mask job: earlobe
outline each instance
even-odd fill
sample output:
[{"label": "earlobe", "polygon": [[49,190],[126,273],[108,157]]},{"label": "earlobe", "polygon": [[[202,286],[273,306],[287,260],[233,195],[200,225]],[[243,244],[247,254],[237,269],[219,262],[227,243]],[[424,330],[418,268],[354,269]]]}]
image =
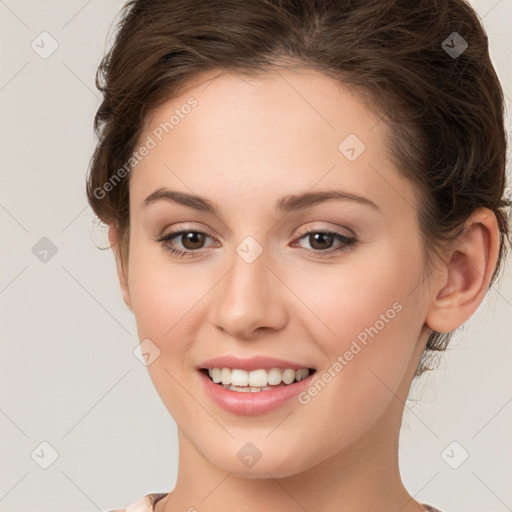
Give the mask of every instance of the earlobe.
[{"label": "earlobe", "polygon": [[500,237],[496,217],[491,210],[484,208],[478,208],[468,220],[464,232],[459,236],[455,248],[440,274],[439,284],[432,290],[435,294],[426,318],[426,323],[432,330],[443,333],[451,332],[470,318],[480,305],[488,288],[489,282],[496,266],[499,249]]},{"label": "earlobe", "polygon": [[132,312],[133,312],[128,284],[125,274],[124,274],[121,262],[121,253],[119,239],[119,231],[117,227],[112,223],[109,227],[108,235],[111,248],[114,254],[115,259],[118,278],[124,302]]}]

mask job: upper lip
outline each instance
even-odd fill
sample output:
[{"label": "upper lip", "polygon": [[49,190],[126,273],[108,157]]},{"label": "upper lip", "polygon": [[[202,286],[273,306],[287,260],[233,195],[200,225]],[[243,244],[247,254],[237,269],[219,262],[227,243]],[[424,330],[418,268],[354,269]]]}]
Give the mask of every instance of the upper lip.
[{"label": "upper lip", "polygon": [[313,368],[307,364],[303,364],[290,361],[269,356],[262,355],[254,356],[250,358],[240,358],[228,355],[208,359],[199,365],[199,369],[221,368],[240,369],[248,371],[259,369],[268,369],[275,368],[292,369],[297,370],[303,368]]}]

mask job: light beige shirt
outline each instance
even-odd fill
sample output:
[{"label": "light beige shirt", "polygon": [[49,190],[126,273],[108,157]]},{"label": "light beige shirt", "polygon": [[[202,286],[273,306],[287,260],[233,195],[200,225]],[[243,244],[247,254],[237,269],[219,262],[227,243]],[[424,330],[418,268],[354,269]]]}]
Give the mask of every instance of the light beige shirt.
[{"label": "light beige shirt", "polygon": [[107,511],[110,512],[153,512],[156,503],[167,496],[168,493],[152,493],[148,494],[135,503],[131,505],[125,509],[118,509]]}]

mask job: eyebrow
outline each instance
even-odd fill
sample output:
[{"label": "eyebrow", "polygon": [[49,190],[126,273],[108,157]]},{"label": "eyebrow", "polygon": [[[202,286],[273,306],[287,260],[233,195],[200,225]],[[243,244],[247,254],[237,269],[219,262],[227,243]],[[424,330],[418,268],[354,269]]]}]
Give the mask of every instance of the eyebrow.
[{"label": "eyebrow", "polygon": [[[327,191],[307,192],[295,195],[288,195],[283,197],[276,201],[275,207],[277,211],[285,213],[294,211],[303,210],[328,200],[346,200],[356,202],[363,205],[368,206],[376,210],[380,210],[379,206],[369,199],[343,190],[329,190]],[[159,200],[168,200],[195,210],[214,215],[220,217],[220,213],[217,207],[209,200],[200,196],[171,190],[163,188],[159,188],[146,197],[142,204],[145,207]]]}]

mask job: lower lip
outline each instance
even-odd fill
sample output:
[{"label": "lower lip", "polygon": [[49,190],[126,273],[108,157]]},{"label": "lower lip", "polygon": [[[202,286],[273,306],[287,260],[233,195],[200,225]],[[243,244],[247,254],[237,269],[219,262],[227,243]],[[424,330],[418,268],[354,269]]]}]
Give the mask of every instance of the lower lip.
[{"label": "lower lip", "polygon": [[227,389],[213,382],[203,371],[199,371],[206,392],[215,403],[225,410],[232,413],[245,416],[250,416],[267,413],[276,409],[283,405],[288,401],[295,397],[310,385],[314,372],[304,379],[298,382],[292,384],[279,386],[271,390],[256,392],[238,392]]}]

